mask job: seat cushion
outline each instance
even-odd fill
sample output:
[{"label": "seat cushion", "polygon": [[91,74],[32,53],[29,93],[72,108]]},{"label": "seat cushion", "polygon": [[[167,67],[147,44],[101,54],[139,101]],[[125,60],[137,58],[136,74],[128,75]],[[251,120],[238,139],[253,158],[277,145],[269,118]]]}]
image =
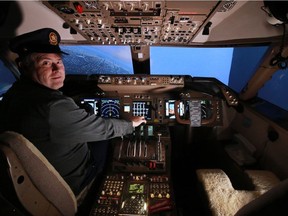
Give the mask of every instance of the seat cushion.
[{"label": "seat cushion", "polygon": [[223,215],[227,216],[230,215],[234,215],[241,208],[273,187],[280,182],[279,180],[272,172],[260,170],[248,170],[247,173],[252,180],[255,186],[255,190],[235,190],[232,185],[230,180],[224,171],[220,169],[197,169],[197,176],[206,193],[210,209],[213,215],[217,216]]},{"label": "seat cushion", "polygon": [[236,216],[265,216],[284,215],[288,215],[288,179],[282,181],[274,187],[262,195],[242,207],[235,215]]}]

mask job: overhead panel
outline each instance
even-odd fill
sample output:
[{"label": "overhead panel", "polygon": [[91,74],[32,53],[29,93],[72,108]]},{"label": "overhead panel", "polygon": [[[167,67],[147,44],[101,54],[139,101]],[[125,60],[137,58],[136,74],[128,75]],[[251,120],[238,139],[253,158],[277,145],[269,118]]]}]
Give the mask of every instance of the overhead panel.
[{"label": "overhead panel", "polygon": [[162,0],[156,1],[105,1],[99,0],[97,1],[43,1],[44,4],[63,19],[66,23],[70,27],[87,39],[87,43],[95,44],[136,45],[187,45],[190,41],[200,29],[209,16],[216,8],[219,3],[218,1],[166,1]]}]

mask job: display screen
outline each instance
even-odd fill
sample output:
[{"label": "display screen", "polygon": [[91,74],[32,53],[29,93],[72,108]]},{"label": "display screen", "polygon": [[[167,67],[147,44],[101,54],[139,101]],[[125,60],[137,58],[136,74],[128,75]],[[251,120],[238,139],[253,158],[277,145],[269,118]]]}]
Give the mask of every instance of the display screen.
[{"label": "display screen", "polygon": [[145,128],[142,124],[140,127],[141,136],[145,136],[143,137],[150,136],[154,136],[154,126],[152,125],[145,125]]},{"label": "display screen", "polygon": [[129,186],[128,191],[129,193],[133,193],[142,194],[144,193],[144,184],[136,183],[131,183]]},{"label": "display screen", "polygon": [[175,119],[175,112],[174,108],[175,100],[166,100],[165,103],[165,117],[171,119]]},{"label": "display screen", "polygon": [[[209,100],[200,100],[201,108],[201,119],[207,119],[211,118],[212,114],[212,108],[211,110],[212,104],[213,103]],[[178,111],[180,118],[184,119],[188,119],[190,118],[189,107],[189,102],[188,100],[186,101],[180,101],[178,108]],[[165,117],[171,119],[175,119],[175,107],[174,109],[175,100],[166,100],[165,103]]]},{"label": "display screen", "polygon": [[151,118],[151,107],[152,109],[151,102],[149,101],[135,101],[134,100],[132,109],[133,113],[133,116],[143,116],[146,118],[144,119],[150,120]]},{"label": "display screen", "polygon": [[[201,111],[201,119],[207,119],[211,118],[212,114],[212,108],[211,110],[212,102],[209,100],[198,100],[200,101]],[[183,101],[185,102],[180,102],[179,109],[179,113],[180,117],[184,118],[185,119],[189,119],[190,114],[189,111],[189,101]],[[197,101],[196,99],[195,101]]]},{"label": "display screen", "polygon": [[[165,117],[170,119],[174,119],[176,118],[175,113],[175,100],[166,100],[165,103]],[[181,118],[185,117],[185,116],[189,115],[189,107],[187,101],[186,102],[180,101],[178,108],[178,113]]]},{"label": "display screen", "polygon": [[101,99],[101,117],[108,118],[119,118],[120,116],[120,103],[119,99]]},{"label": "display screen", "polygon": [[185,119],[189,119],[190,114],[189,113],[189,101],[180,101],[179,106],[179,111],[178,109],[179,115],[180,117]]},{"label": "display screen", "polygon": [[96,98],[97,99],[93,98],[86,98],[81,101],[81,107],[85,109],[88,112],[92,114],[98,115],[99,117],[100,113],[100,100]]},{"label": "display screen", "polygon": [[123,109],[124,112],[126,113],[130,113],[131,109],[130,111],[130,104],[124,104]]},{"label": "display screen", "polygon": [[93,98],[86,98],[81,101],[81,107],[85,109],[87,112],[106,118],[119,118],[120,116],[120,103],[119,99]]}]

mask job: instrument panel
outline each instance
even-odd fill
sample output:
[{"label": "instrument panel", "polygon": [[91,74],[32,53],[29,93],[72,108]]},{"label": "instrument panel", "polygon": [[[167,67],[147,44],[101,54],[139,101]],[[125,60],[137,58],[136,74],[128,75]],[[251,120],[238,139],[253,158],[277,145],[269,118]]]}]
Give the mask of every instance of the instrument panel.
[{"label": "instrument panel", "polygon": [[86,96],[81,98],[81,103],[90,105],[95,115],[107,118],[118,118],[129,119],[134,116],[144,116],[148,124],[189,124],[194,127],[207,126],[214,126],[222,124],[222,111],[220,98],[196,91],[188,90],[184,90],[184,76],[154,76],[120,75],[102,75],[96,78],[98,87],[104,92],[96,96]]},{"label": "instrument panel", "polygon": [[122,216],[147,216],[153,214],[161,213],[169,211],[171,216],[177,213],[173,209],[175,205],[173,195],[173,190],[169,176],[165,175],[153,175],[139,174],[135,175],[121,174],[112,174],[107,176],[102,185],[102,189],[98,195],[96,200],[90,213],[90,216],[113,216],[117,215]]},{"label": "instrument panel", "polygon": [[[90,77],[91,81],[95,81],[91,85],[97,87],[97,91],[81,97],[81,104],[89,104],[92,114],[106,118],[112,118],[129,119],[134,116],[145,116],[147,123],[135,128],[133,133],[111,140],[113,148],[111,159],[110,173],[101,185],[101,189],[97,195],[97,199],[90,213],[90,216],[99,215],[116,215],[123,216],[127,215],[136,216],[147,216],[153,214],[174,215],[175,211],[175,197],[174,197],[170,171],[172,146],[169,127],[178,124],[186,124],[192,127],[198,127],[205,126],[210,127],[222,125],[222,101],[224,97],[208,94],[201,90],[199,83],[189,80],[189,77],[179,76],[173,76],[117,75],[101,75]],[[90,85],[87,89],[91,89]]]},{"label": "instrument panel", "polygon": [[154,1],[109,1],[101,0],[99,1],[43,1],[41,2],[60,17],[70,26],[78,32],[90,43],[94,44],[129,45],[172,45],[176,44],[180,45],[189,44],[190,42],[204,26],[206,19],[210,16],[213,11],[223,8],[224,3],[219,5],[218,1],[210,1],[205,2],[205,7],[203,7],[203,2],[195,1],[181,1],[180,4],[175,1],[166,1],[162,0]]},{"label": "instrument panel", "polygon": [[[92,108],[94,114],[106,118],[121,118],[128,119],[133,116],[144,116],[148,123],[153,124],[174,124],[178,123],[189,124],[189,118],[196,115],[199,119],[199,124],[195,124],[192,126],[200,126],[204,124],[208,126],[207,121],[209,121],[209,125],[213,126],[221,124],[221,110],[220,103],[218,100],[206,98],[196,98],[192,100],[181,100],[171,99],[165,95],[160,95],[157,97],[148,97],[145,99],[136,97],[132,94],[126,94],[121,97],[95,98],[88,97],[81,100],[81,104],[89,104]],[[191,101],[200,105],[196,108],[191,108]],[[194,114],[191,114],[191,109],[194,109]]]}]

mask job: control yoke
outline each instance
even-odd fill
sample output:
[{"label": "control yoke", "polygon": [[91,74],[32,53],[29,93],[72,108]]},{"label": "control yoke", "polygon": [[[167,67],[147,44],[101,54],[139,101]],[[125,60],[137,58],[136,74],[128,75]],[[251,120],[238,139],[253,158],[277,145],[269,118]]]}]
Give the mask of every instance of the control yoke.
[{"label": "control yoke", "polygon": [[[190,111],[189,119],[184,119],[180,117],[179,110],[180,101],[178,100],[176,100],[174,106],[174,110],[176,119],[178,123],[183,124],[188,124],[192,126],[194,126],[191,123],[195,117],[194,115],[193,117]],[[200,117],[201,126],[204,126],[212,124],[216,120],[217,116],[216,112],[213,112],[213,114],[211,118],[207,119],[202,119],[201,116],[201,110],[200,110],[198,118]],[[217,105],[214,100],[213,102],[213,106],[212,106],[214,111],[217,110]]]}]

